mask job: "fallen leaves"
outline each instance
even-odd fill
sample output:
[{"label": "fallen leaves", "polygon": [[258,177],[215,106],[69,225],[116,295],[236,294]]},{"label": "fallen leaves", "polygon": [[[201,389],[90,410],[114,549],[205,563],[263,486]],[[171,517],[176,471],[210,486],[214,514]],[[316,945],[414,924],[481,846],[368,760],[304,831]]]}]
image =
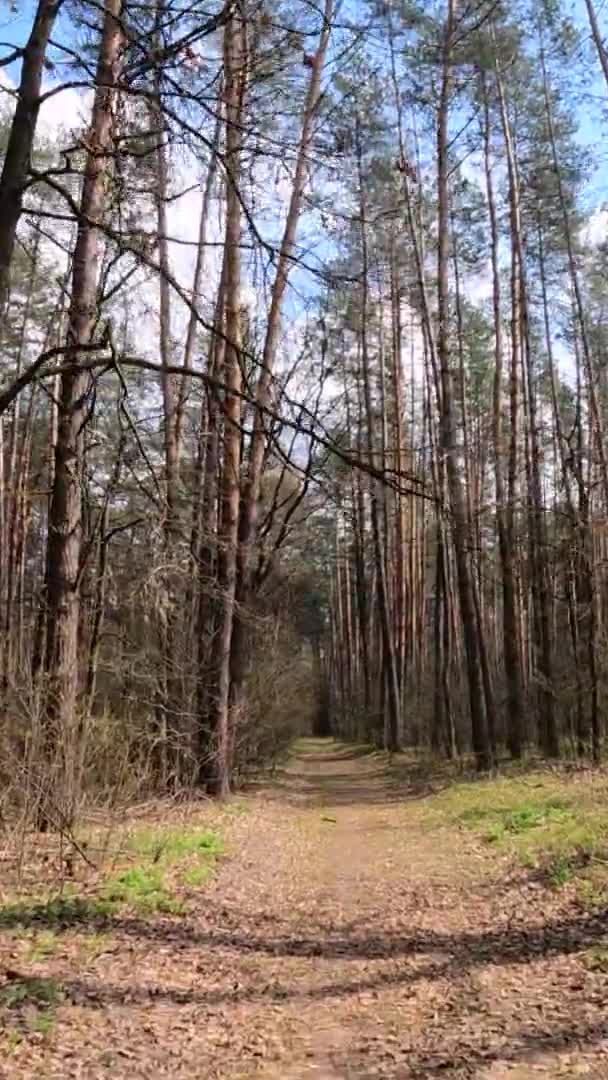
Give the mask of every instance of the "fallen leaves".
[{"label": "fallen leaves", "polygon": [[[224,835],[232,858],[220,864],[216,880],[193,894],[187,916],[119,914],[100,932],[85,921],[54,927],[53,937],[5,935],[0,960],[20,976],[54,980],[61,989],[52,1030],[0,1036],[8,1067],[0,1063],[0,1076],[9,1080],[120,1080],[130,1078],[194,1080],[371,1080],[374,1076],[392,1080],[530,1080],[533,1076],[608,1078],[608,973],[603,962],[607,929],[605,913],[587,914],[536,882],[533,887],[492,850],[483,852],[453,825],[429,834],[419,814],[419,802],[389,788],[377,763],[343,753],[338,759],[294,761],[289,773],[298,797],[292,800],[288,789],[250,799],[247,815],[213,810],[214,820],[201,824]],[[162,812],[155,806],[155,821],[140,821],[143,831],[156,829]]]}]

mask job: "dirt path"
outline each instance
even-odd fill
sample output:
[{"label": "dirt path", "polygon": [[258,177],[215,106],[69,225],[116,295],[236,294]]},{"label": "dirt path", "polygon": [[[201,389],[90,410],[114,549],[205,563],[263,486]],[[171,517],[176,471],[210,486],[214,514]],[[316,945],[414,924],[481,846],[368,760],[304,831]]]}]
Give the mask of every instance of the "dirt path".
[{"label": "dirt path", "polygon": [[608,933],[606,918],[590,917],[542,887],[527,882],[454,828],[428,830],[415,788],[394,790],[377,758],[335,746],[321,752],[312,747],[292,762],[273,789],[248,800],[246,812],[225,817],[231,854],[187,918],[119,919],[105,951],[75,968],[73,951],[51,962],[65,992],[53,1037],[23,1043],[0,1068],[2,1078],[200,1078],[206,1080],[346,1080],[474,1077],[478,1080],[530,1080],[539,1076],[608,1078],[608,976],[587,970],[580,957]]}]

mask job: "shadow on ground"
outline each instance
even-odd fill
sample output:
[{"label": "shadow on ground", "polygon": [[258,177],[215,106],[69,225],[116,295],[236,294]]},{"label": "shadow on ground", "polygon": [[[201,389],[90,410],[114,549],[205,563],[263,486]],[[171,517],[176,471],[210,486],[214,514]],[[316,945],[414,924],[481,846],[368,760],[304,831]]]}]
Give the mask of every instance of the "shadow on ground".
[{"label": "shadow on ground", "polygon": [[[572,954],[603,941],[608,930],[607,916],[564,919],[531,929],[452,934],[421,930],[411,935],[367,932],[356,923],[323,937],[320,931],[306,936],[282,935],[280,925],[275,932],[263,933],[255,920],[230,912],[230,920],[239,925],[239,931],[219,927],[202,931],[192,922],[151,922],[129,918],[113,920],[112,928],[117,940],[144,939],[151,949],[201,949],[201,970],[214,972],[213,950],[234,954],[234,972],[240,971],[239,959],[252,953],[317,959],[366,960],[408,958],[408,965],[364,975],[356,967],[351,976],[317,985],[273,979],[264,987],[261,968],[247,985],[237,981],[230,987],[185,986],[181,988],[131,981],[124,984],[82,976],[62,980],[64,999],[86,1009],[106,1011],[111,1006],[132,1009],[154,1005],[179,1007],[208,1007],[268,1004],[274,1006],[312,1003],[337,1008],[341,1000],[393,988],[412,988],[423,981],[450,980],[461,986],[468,973],[487,964],[526,965],[542,957]],[[464,988],[461,1000],[453,997],[445,1024],[446,1046],[439,1042],[431,1049],[408,1045],[404,1058],[410,1072],[375,1072],[375,1076],[479,1076],[479,1070],[496,1062],[530,1061],[537,1054],[588,1049],[608,1039],[608,1021],[590,1022],[582,1017],[541,1032],[535,1024],[520,1027],[498,1046],[489,1046],[480,1033],[479,1044],[469,1043],[464,1052],[449,1041],[457,1037],[459,1020],[470,1015],[473,1006]],[[355,1047],[334,1059],[347,1077],[366,1077]],[[91,928],[81,923],[76,928],[85,934]]]},{"label": "shadow on ground", "polygon": [[[117,913],[103,917],[76,898],[59,909],[0,907],[0,928],[46,929],[84,937],[109,931],[118,956],[170,957],[169,968],[146,963],[147,979],[124,964],[78,975],[71,969],[60,974],[64,1001],[101,1020],[109,1014],[132,1015],[134,1024],[156,1006],[193,1012],[197,1025],[216,1010],[246,1028],[268,1012],[279,1026],[283,1016],[329,1017],[348,1034],[330,1053],[331,1068],[314,1074],[365,1080],[371,1077],[493,1080],[502,1064],[533,1063],[544,1055],[600,1055],[608,1049],[608,1024],[601,1000],[608,980],[572,966],[569,958],[607,945],[608,911],[591,914],[569,908],[565,911],[522,910],[515,924],[496,923],[496,907],[485,903],[486,889],[492,888],[495,905],[497,882],[480,880],[471,898],[455,891],[454,902],[464,902],[466,918],[456,928],[444,929],[439,908],[433,925],[417,925],[416,897],[399,881],[399,892],[382,896],[382,910],[360,908],[356,898],[330,894],[330,908],[304,890],[300,903],[283,900],[281,879],[275,881],[272,851],[267,862],[268,888],[260,902],[250,898],[251,875],[261,872],[259,862],[244,863],[245,851],[237,855],[230,867],[247,866],[239,895],[227,903],[219,889],[210,903],[202,893],[197,911],[186,917],[162,916],[143,918]],[[312,749],[289,763],[263,795],[283,803],[319,807],[359,806],[368,828],[375,815],[366,815],[366,807],[422,797],[451,781],[443,771],[401,759],[391,771],[384,756],[365,747]],[[376,1000],[379,1025],[386,1023],[383,1009],[406,1010],[411,1002],[424,1001],[439,988],[442,1006],[430,1022],[404,1023],[389,1045],[383,1026],[365,1048],[349,1011],[368,1001],[360,1015],[375,1018]],[[531,981],[530,1001],[539,1003],[540,1014],[520,1005],[519,989]],[[545,990],[545,968],[534,968],[539,961],[555,961],[559,972]],[[344,815],[347,830],[357,830],[357,815]],[[287,1080],[298,1075],[287,1068],[271,1076]],[[262,802],[262,825],[275,810]],[[593,1078],[608,1077],[608,1063],[603,1072],[586,1071]],[[398,923],[394,922],[396,897],[400,905]],[[481,926],[479,903],[488,922]],[[505,1011],[501,988],[510,1001]],[[536,1076],[524,1069],[517,1077]],[[422,883],[429,895],[434,883]],[[560,1070],[549,1076],[573,1076]],[[245,1075],[224,1071],[217,1076]]]}]

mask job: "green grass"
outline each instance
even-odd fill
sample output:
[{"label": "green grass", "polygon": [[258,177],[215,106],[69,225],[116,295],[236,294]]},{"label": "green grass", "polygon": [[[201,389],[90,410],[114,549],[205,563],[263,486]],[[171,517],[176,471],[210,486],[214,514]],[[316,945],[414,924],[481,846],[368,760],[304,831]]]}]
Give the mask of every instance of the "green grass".
[{"label": "green grass", "polygon": [[61,988],[55,979],[24,976],[9,982],[0,989],[0,1004],[9,1009],[14,1009],[24,1005],[33,1005],[40,1009],[51,1009],[60,1004],[63,999]]},{"label": "green grass", "polygon": [[586,952],[584,958],[584,962],[586,967],[593,971],[598,971],[608,975],[608,944],[595,946]]},{"label": "green grass", "polygon": [[181,876],[181,882],[186,886],[192,888],[197,888],[207,883],[212,873],[212,869],[210,865],[206,864],[198,865],[195,864],[184,870]]},{"label": "green grass", "polygon": [[24,930],[28,927],[39,925],[60,930],[79,923],[88,923],[95,919],[107,919],[115,909],[105,900],[100,897],[58,896],[45,900],[29,897],[15,900],[0,906],[0,929],[14,928]]},{"label": "green grass", "polygon": [[592,888],[605,898],[608,888],[608,785],[604,778],[573,780],[556,773],[535,772],[524,776],[504,777],[454,785],[427,802],[427,817],[430,827],[446,823],[457,824],[473,831],[485,842],[507,852],[524,865],[544,872],[548,881],[557,888],[575,880],[584,891]]},{"label": "green grass", "polygon": [[576,875],[576,862],[565,854],[560,854],[549,860],[547,867],[547,875],[548,879],[552,885],[558,888],[566,884],[574,879]]},{"label": "green grass", "polygon": [[71,893],[44,899],[37,897],[15,898],[0,906],[0,930],[15,929],[23,933],[30,927],[41,929],[32,943],[29,959],[35,962],[50,956],[57,946],[56,933],[76,924],[108,921],[123,909],[135,910],[139,916],[160,913],[179,915],[186,913],[186,905],[178,894],[182,885],[191,889],[201,887],[209,880],[217,857],[223,852],[222,841],[216,833],[206,830],[171,828],[139,828],[128,835],[119,859],[119,866],[112,876],[102,876],[94,893],[86,896]]},{"label": "green grass", "polygon": [[155,864],[170,866],[189,858],[215,859],[222,852],[223,848],[220,838],[213,832],[196,829],[185,831],[178,828],[164,829],[151,829],[147,828],[134,831],[127,838],[126,847],[129,852],[150,860]]},{"label": "green grass", "polygon": [[56,1024],[56,1008],[62,1003],[64,996],[61,986],[55,979],[27,976],[22,976],[12,980],[0,988],[0,1007],[15,1015],[15,1026],[0,1023],[0,1028],[4,1027],[7,1037],[9,1048],[15,1049],[22,1041],[24,1032],[35,1033],[45,1038],[51,1034]]},{"label": "green grass", "polygon": [[54,930],[43,930],[35,934],[29,945],[27,956],[28,960],[33,963],[40,962],[53,955],[57,951],[60,946],[60,939]]},{"label": "green grass", "polygon": [[107,884],[104,894],[108,900],[136,909],[141,913],[161,912],[179,914],[185,910],[185,904],[173,895],[173,890],[181,885],[191,888],[202,887],[210,878],[216,858],[224,851],[222,841],[216,833],[199,829],[185,830],[177,828],[163,829],[145,829],[137,829],[127,837],[126,848],[128,852],[138,857],[139,862]]},{"label": "green grass", "polygon": [[165,913],[172,914],[183,914],[183,904],[171,894],[165,886],[162,871],[156,867],[133,866],[116,877],[106,882],[103,888],[103,896],[108,902],[135,910],[141,914]]},{"label": "green grass", "polygon": [[30,1030],[46,1038],[52,1033],[56,1025],[56,1016],[54,1012],[45,1012],[35,1013],[29,1020],[29,1026]]}]

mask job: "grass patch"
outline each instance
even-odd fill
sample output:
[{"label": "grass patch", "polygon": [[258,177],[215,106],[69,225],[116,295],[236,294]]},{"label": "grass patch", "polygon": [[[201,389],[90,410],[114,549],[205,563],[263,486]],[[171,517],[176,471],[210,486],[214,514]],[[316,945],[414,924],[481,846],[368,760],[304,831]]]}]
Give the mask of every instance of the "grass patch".
[{"label": "grass patch", "polygon": [[56,1023],[56,1009],[63,1001],[64,995],[60,985],[55,979],[27,976],[12,979],[0,989],[0,1007],[15,1016],[14,1026],[5,1026],[9,1048],[14,1049],[21,1043],[24,1032],[35,1033],[46,1038],[52,1033]]},{"label": "grass patch", "polygon": [[0,929],[14,928],[21,930],[37,925],[53,928],[59,931],[78,923],[87,923],[93,920],[106,919],[113,913],[114,909],[108,902],[100,897],[75,896],[59,896],[44,900],[30,897],[16,900],[0,906]]},{"label": "grass patch", "polygon": [[574,880],[584,893],[592,880],[595,895],[608,896],[608,782],[601,776],[572,779],[558,773],[535,772],[522,776],[504,777],[454,785],[428,802],[427,808],[430,826],[448,822],[470,829],[486,842],[511,853],[520,863],[543,873],[547,881],[558,888]]},{"label": "grass patch", "polygon": [[24,1005],[32,1005],[41,1009],[48,1009],[56,1007],[64,999],[60,986],[54,979],[33,977],[21,977],[10,981],[0,989],[0,1004],[9,1009],[14,1009]]},{"label": "grass patch", "polygon": [[170,829],[139,829],[130,834],[127,840],[126,847],[129,852],[150,860],[154,865],[171,866],[187,858],[206,859],[213,859],[222,853],[223,847],[220,838],[214,832],[199,830],[186,831],[176,828]]},{"label": "grass patch", "polygon": [[600,972],[604,974],[608,974],[608,944],[604,944],[593,947],[584,954],[583,961],[586,967],[590,970]]},{"label": "grass patch", "polygon": [[205,884],[212,874],[215,861],[223,851],[222,841],[216,833],[199,829],[145,829],[137,829],[127,837],[126,850],[140,861],[106,884],[104,895],[112,902],[126,905],[143,913],[160,913],[182,914],[186,906],[174,893],[181,886],[197,888]]},{"label": "grass patch", "polygon": [[206,864],[198,865],[195,864],[187,868],[181,875],[181,880],[184,885],[191,888],[198,888],[205,884],[209,879],[212,873],[212,869],[210,865]]},{"label": "grass patch", "polygon": [[204,886],[212,874],[216,860],[223,851],[223,844],[217,833],[205,829],[155,826],[138,828],[128,833],[117,850],[105,857],[102,865],[97,867],[95,877],[79,887],[73,883],[64,885],[60,895],[42,895],[8,896],[0,906],[0,932],[13,935],[21,943],[24,959],[34,965],[49,960],[64,943],[63,935],[73,928],[86,930],[91,939],[88,955],[91,960],[105,950],[108,941],[95,931],[111,930],[113,921],[124,911],[134,912],[142,918],[158,914],[182,916],[188,912],[187,894]]},{"label": "grass patch", "polygon": [[110,904],[124,906],[143,914],[164,913],[173,914],[183,914],[183,904],[171,894],[165,886],[161,869],[154,867],[133,866],[116,877],[105,882],[103,896]]},{"label": "grass patch", "polygon": [[47,1039],[54,1030],[56,1023],[56,1016],[54,1012],[45,1011],[34,1014],[29,1021],[29,1029]]},{"label": "grass patch", "polygon": [[187,908],[179,893],[181,887],[197,888],[203,886],[212,874],[215,861],[223,850],[222,841],[216,833],[203,829],[160,828],[139,828],[128,835],[114,863],[114,872],[102,874],[88,896],[64,891],[61,895],[45,899],[30,896],[12,899],[0,906],[0,930],[25,934],[29,927],[40,930],[31,943],[29,958],[33,963],[53,954],[58,944],[57,934],[73,925],[106,922],[126,908],[135,911],[140,915],[159,913],[183,915]]},{"label": "grass patch", "polygon": [[60,940],[56,932],[52,930],[44,930],[35,934],[29,945],[27,953],[27,958],[30,962],[35,963],[43,961],[47,958],[55,954],[60,946]]}]

